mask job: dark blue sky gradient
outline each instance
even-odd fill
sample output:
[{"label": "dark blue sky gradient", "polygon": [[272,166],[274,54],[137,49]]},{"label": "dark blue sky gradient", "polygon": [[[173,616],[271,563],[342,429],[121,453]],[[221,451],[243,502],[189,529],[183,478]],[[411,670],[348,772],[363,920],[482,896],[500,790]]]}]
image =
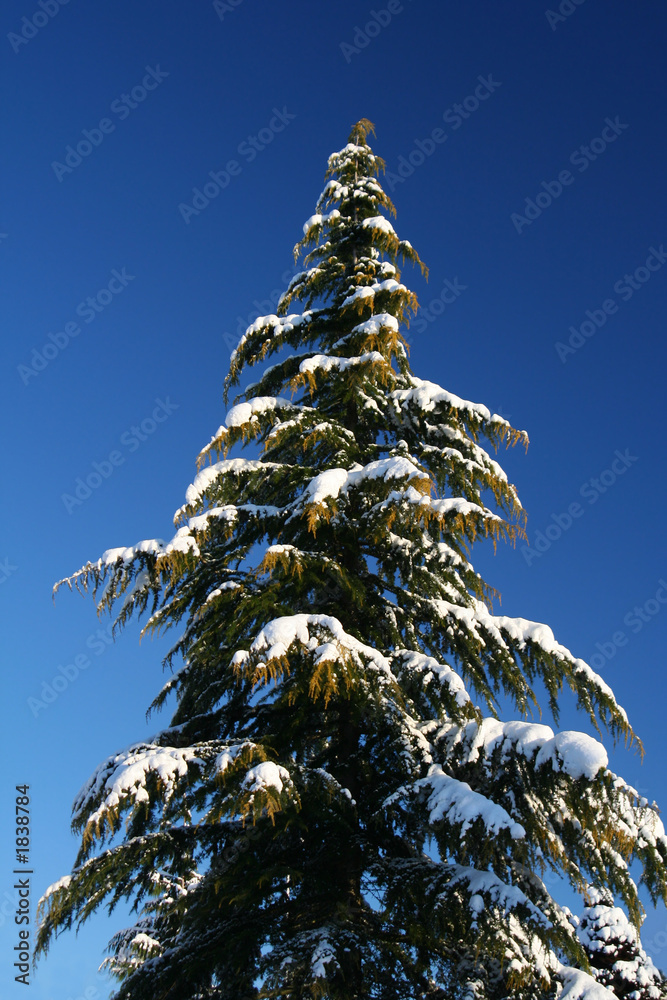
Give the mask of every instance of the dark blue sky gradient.
[{"label": "dark blue sky gradient", "polygon": [[[158,729],[166,719],[144,720],[144,711],[163,682],[160,663],[171,637],[139,645],[134,627],[112,648],[99,639],[93,603],[64,593],[52,604],[51,585],[109,547],[170,535],[172,517],[193,477],[195,455],[223,421],[222,384],[239,327],[266,311],[293,265],[291,250],[315,206],[329,154],[345,144],[352,123],[364,115],[376,123],[375,151],[386,159],[399,236],[411,241],[431,270],[428,284],[409,268],[403,276],[427,311],[409,332],[415,373],[507,416],[530,434],[531,448],[499,456],[529,513],[530,550],[481,546],[472,560],[503,596],[502,612],[546,622],[574,653],[595,661],[645,741],[646,761],[620,747],[611,765],[653,798],[666,803],[664,708],[667,607],[654,597],[665,578],[664,314],[667,297],[665,186],[665,9],[660,6],[586,0],[551,26],[542,3],[425,2],[378,4],[239,1],[232,4],[156,2],[67,3],[36,32],[21,22],[42,10],[35,1],[9,4],[1,15],[5,200],[0,221],[5,325],[2,391],[6,479],[0,578],[9,704],[3,734],[10,760],[3,770],[0,890],[0,963],[14,997],[11,809],[15,783],[31,783],[34,824],[33,905],[47,884],[69,871],[77,844],[68,833],[70,805],[82,782],[105,756]],[[95,972],[105,941],[127,918],[119,912],[59,941],[34,977],[32,1000],[107,996],[107,982]],[[186,223],[181,208],[232,159],[239,165],[224,189]],[[667,966],[667,915],[663,907],[646,920],[645,943],[659,965]],[[55,166],[105,118],[107,131],[70,172]],[[76,657],[88,664],[43,708],[41,695]],[[587,320],[587,309],[599,322],[562,361],[556,348]],[[97,468],[109,473],[82,503],[66,499]],[[545,190],[567,169],[572,180],[550,202]],[[562,728],[586,728],[566,698]],[[531,223],[512,222],[541,191]],[[644,267],[652,247],[651,271],[639,271],[630,296],[623,279]],[[385,26],[364,31],[374,9]],[[86,323],[89,296],[100,310]],[[610,473],[617,451],[630,457]],[[583,171],[581,146],[591,154]]]}]

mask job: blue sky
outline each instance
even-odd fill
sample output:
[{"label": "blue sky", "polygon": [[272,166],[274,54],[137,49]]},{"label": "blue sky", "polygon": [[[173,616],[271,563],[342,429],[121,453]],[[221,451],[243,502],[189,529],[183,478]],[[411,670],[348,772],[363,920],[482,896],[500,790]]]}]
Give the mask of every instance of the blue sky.
[{"label": "blue sky", "polygon": [[[167,534],[193,473],[196,454],[224,419],[222,387],[231,349],[246,323],[271,309],[293,266],[291,250],[320,193],[327,155],[344,144],[353,121],[368,116],[378,127],[374,148],[387,162],[385,185],[398,207],[397,232],[412,242],[430,269],[429,283],[405,270],[424,308],[410,332],[414,371],[507,416],[530,434],[531,446],[500,457],[528,510],[530,549],[478,550],[474,562],[503,594],[502,612],[549,623],[560,641],[595,664],[626,707],[646,746],[645,763],[621,746],[611,764],[651,798],[667,802],[664,652],[667,630],[664,494],[664,315],[667,298],[664,106],[666,9],[597,0],[559,5],[427,2],[358,3],[158,2],[99,4],[32,0],[4,7],[0,40],[4,87],[4,204],[0,220],[5,324],[2,396],[6,479],[0,565],[7,698],[0,884],[0,961],[9,996],[21,995],[11,967],[16,934],[12,870],[14,785],[30,783],[34,826],[32,901],[71,866],[77,844],[68,831],[71,800],[102,758],[159,728],[163,720],[144,721],[144,711],[163,681],[160,663],[168,642],[139,642],[136,627],[111,646],[91,602],[63,593],[52,603],[52,584],[107,548]],[[121,912],[59,940],[33,977],[33,1000],[105,997],[109,986],[96,972],[106,940],[126,918]],[[644,940],[658,964],[667,967],[667,914],[663,908],[647,917]],[[563,728],[580,726],[567,701]]]}]

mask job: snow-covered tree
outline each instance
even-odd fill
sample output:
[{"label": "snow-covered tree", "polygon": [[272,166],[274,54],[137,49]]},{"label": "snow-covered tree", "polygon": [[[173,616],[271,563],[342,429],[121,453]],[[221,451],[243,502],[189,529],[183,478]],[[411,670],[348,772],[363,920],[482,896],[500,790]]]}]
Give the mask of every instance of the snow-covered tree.
[{"label": "snow-covered tree", "polygon": [[[153,738],[107,758],[76,797],[73,816],[83,841],[73,874],[55,884],[42,902],[39,947],[44,952],[54,934],[86,920],[100,905],[129,897],[136,903],[138,923],[113,937],[108,964],[118,978],[120,1000],[240,1000],[245,997],[411,1000],[415,998],[609,997],[587,972],[586,954],[572,924],[540,876],[553,869],[582,891],[588,883],[608,888],[639,924],[641,908],[629,865],[635,863],[654,901],[666,895],[667,840],[657,812],[608,768],[605,747],[591,736],[525,721],[541,684],[557,725],[559,693],[567,685],[587,717],[615,737],[636,738],[608,686],[542,624],[492,613],[494,592],[473,569],[468,552],[476,538],[511,539],[521,533],[523,511],[514,488],[484,447],[527,441],[502,418],[411,373],[403,333],[418,301],[401,279],[400,263],[422,264],[411,244],[399,238],[387,216],[394,210],[378,179],[383,163],[368,147],[369,121],[354,126],[347,145],[329,158],[326,185],[295,252],[305,254],[303,271],[292,279],[275,314],[259,318],[246,330],[232,359],[227,386],[236,385],[245,368],[273,355],[275,363],[245,389],[200,457],[200,469],[177,516],[175,537],[109,550],[66,582],[95,594],[100,612],[115,613],[118,626],[146,611],[148,633],[180,624],[183,629],[166,662],[178,665],[152,706],[178,699],[171,725]],[[498,721],[499,699],[514,704],[519,721]],[[233,448],[249,444],[257,457],[228,457]]]},{"label": "snow-covered tree", "polygon": [[578,935],[583,946],[594,977],[600,983],[612,991],[619,1000],[661,1000],[667,996],[667,983],[641,945],[636,927],[632,925],[623,909],[615,905],[610,890],[590,888],[585,895],[586,906],[579,920]]}]

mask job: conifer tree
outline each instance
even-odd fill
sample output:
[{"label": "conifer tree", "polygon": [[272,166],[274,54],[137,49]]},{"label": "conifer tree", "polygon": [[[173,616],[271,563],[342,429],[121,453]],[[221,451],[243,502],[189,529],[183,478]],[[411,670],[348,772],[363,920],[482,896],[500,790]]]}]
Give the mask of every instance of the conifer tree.
[{"label": "conifer tree", "polygon": [[[603,679],[556,641],[547,625],[492,613],[495,591],[475,572],[468,551],[477,538],[512,539],[521,533],[523,513],[516,491],[486,449],[528,440],[495,414],[411,373],[403,333],[418,304],[399,271],[407,262],[425,269],[411,244],[399,238],[387,216],[395,211],[378,178],[384,165],[367,144],[371,122],[357,122],[344,149],[330,156],[324,190],[294,252],[304,255],[304,268],[289,284],[274,315],[259,318],[245,331],[232,360],[226,389],[236,385],[245,369],[273,356],[274,362],[240,395],[200,458],[200,468],[175,519],[175,537],[108,550],[67,581],[70,587],[93,590],[100,613],[113,613],[117,626],[145,612],[148,634],[180,624],[183,630],[166,661],[177,666],[152,706],[177,698],[169,728],[103,762],[73,803],[73,825],[83,838],[73,873],[49,889],[42,903],[38,947],[45,952],[53,935],[85,921],[99,906],[134,900],[138,921],[112,938],[108,965],[118,979],[118,1000],[430,998],[608,996],[587,972],[587,957],[567,914],[543,883],[545,870],[559,872],[580,892],[590,883],[610,890],[639,924],[641,908],[629,865],[636,862],[653,901],[666,898],[667,841],[657,812],[609,769],[603,744],[583,733],[557,732],[527,719],[541,685],[557,725],[560,690],[570,687],[586,717],[615,737],[636,737]],[[498,721],[499,698],[513,702],[518,721]],[[229,457],[232,450],[251,443],[260,457]]]},{"label": "conifer tree", "polygon": [[609,890],[590,888],[585,895],[585,908],[580,918],[577,933],[586,953],[594,978],[613,993],[620,1000],[663,1000],[667,995],[667,983],[641,945],[636,928],[631,924],[622,908],[615,906],[613,897]]}]

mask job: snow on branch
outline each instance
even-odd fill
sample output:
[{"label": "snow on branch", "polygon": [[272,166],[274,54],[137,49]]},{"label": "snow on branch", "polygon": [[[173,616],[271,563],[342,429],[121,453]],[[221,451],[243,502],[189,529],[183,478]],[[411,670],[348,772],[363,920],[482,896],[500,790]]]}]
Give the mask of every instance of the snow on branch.
[{"label": "snow on branch", "polygon": [[[484,629],[493,642],[502,648],[507,649],[505,635],[520,648],[524,649],[531,644],[539,647],[546,653],[571,662],[575,671],[582,674],[589,683],[594,684],[599,692],[613,701],[614,696],[610,687],[582,659],[574,657],[570,650],[556,641],[550,626],[519,617],[493,616],[483,602],[474,599],[471,607],[464,607],[445,601],[436,599],[431,602],[443,619],[452,616],[462,621],[481,638],[480,628]],[[618,711],[624,716],[623,710],[618,706]]]},{"label": "snow on branch", "polygon": [[476,424],[490,426],[501,431],[501,436],[509,435],[512,443],[518,440],[526,446],[529,440],[525,431],[513,431],[508,421],[497,414],[491,414],[487,406],[466,400],[444,389],[435,383],[409,375],[407,380],[411,387],[392,391],[389,396],[393,401],[398,413],[402,410],[408,415],[413,410],[420,414],[437,412],[443,405],[465,418],[469,424],[471,420]]},{"label": "snow on branch", "polygon": [[436,659],[423,653],[405,649],[399,649],[392,654],[400,664],[400,670],[408,675],[413,673],[422,675],[421,682],[425,687],[434,676],[441,685],[446,685],[453,696],[456,703],[460,708],[470,703],[471,699],[459,674],[447,665],[440,664]]},{"label": "snow on branch", "polygon": [[309,218],[303,226],[304,237],[308,238],[313,230],[315,230],[314,236],[318,233],[322,226],[335,221],[341,218],[340,210],[334,209],[328,213],[316,213]]},{"label": "snow on branch", "polygon": [[505,883],[491,871],[483,871],[471,867],[448,863],[447,867],[451,872],[452,876],[443,895],[446,905],[449,889],[464,883],[470,895],[469,906],[473,914],[473,923],[486,907],[486,900],[503,910],[505,914],[518,907],[525,907],[537,922],[547,928],[551,927],[551,922],[538,906],[534,904],[518,886]]},{"label": "snow on branch", "polygon": [[615,794],[615,805],[618,815],[618,826],[624,837],[636,845],[636,849],[661,848],[663,852],[667,851],[667,838],[664,825],[658,814],[657,806],[652,805],[631,786],[612,772],[609,772]]},{"label": "snow on branch", "polygon": [[280,316],[273,314],[258,317],[253,323],[248,326],[231,355],[232,366],[249,339],[262,332],[271,338],[276,338],[292,332],[296,327],[308,322],[314,314],[312,311],[307,311],[302,314],[291,314],[287,316]]},{"label": "snow on branch", "polygon": [[[280,409],[288,409],[297,411],[302,408],[283,397],[268,397],[260,396],[238,404],[230,408],[226,415],[225,422],[227,428],[238,427],[255,420],[258,415],[273,412]],[[222,437],[222,427],[215,437]]]},{"label": "snow on branch", "polygon": [[382,216],[376,216],[363,219],[362,226],[397,238],[397,235],[392,225],[389,220]]},{"label": "snow on branch", "polygon": [[118,754],[111,756],[99,766],[78,794],[73,805],[73,825],[84,826],[88,835],[98,836],[105,822],[112,828],[120,806],[134,810],[141,806],[148,806],[152,801],[146,786],[149,776],[155,776],[161,789],[161,801],[164,808],[175,793],[178,783],[188,772],[189,765],[204,765],[194,748],[183,748],[165,747],[154,744],[139,743]]},{"label": "snow on branch", "polygon": [[381,653],[346,633],[339,619],[327,615],[297,614],[273,619],[260,630],[248,650],[237,650],[230,662],[233,668],[251,679],[253,685],[263,685],[279,679],[286,673],[292,679],[296,666],[295,661],[299,654],[307,654],[308,693],[313,699],[322,698],[326,706],[331,697],[342,689],[350,686],[355,675],[371,671],[382,683],[395,685],[396,681],[388,659]]},{"label": "snow on branch", "polygon": [[418,788],[430,789],[427,804],[429,811],[429,821],[432,825],[444,820],[450,824],[461,824],[462,839],[475,821],[481,820],[489,836],[495,836],[505,828],[513,839],[521,839],[525,837],[525,830],[522,825],[514,821],[507,811],[484,795],[473,790],[467,783],[454,778],[445,773],[440,765],[435,764],[430,767],[427,777],[418,780],[413,787]]},{"label": "snow on branch", "polygon": [[386,364],[386,360],[380,352],[372,351],[356,357],[343,357],[324,355],[320,354],[311,356],[301,363],[299,367],[299,374],[308,376],[317,371],[327,373],[335,369],[341,372],[360,365],[373,364]]},{"label": "snow on branch", "polygon": [[558,962],[558,978],[562,980],[563,988],[559,995],[558,1000],[616,1000],[616,994],[599,984],[593,977],[584,972]]},{"label": "snow on branch", "polygon": [[462,738],[468,745],[468,751],[464,758],[466,762],[471,763],[491,756],[496,750],[500,750],[501,760],[509,760],[516,752],[531,760],[535,756],[535,767],[548,765],[555,771],[561,771],[576,779],[583,777],[592,780],[600,770],[607,767],[608,757],[604,746],[592,737],[578,731],[562,731],[556,734],[548,725],[539,724],[517,720],[504,723],[493,717],[486,717],[481,723],[471,722],[458,732],[455,742]]},{"label": "snow on branch", "polygon": [[321,503],[328,498],[334,499],[365,480],[374,480],[381,479],[387,482],[397,479],[404,479],[408,482],[416,480],[420,483],[430,483],[428,475],[402,455],[389,458],[374,461],[364,466],[355,466],[351,469],[329,469],[313,478],[306,488],[308,502]]},{"label": "snow on branch", "polygon": [[237,458],[235,459],[227,459],[201,469],[194,481],[186,490],[186,504],[191,505],[196,503],[206,491],[220,476],[231,475],[239,475],[283,467],[278,463],[273,463]]}]

